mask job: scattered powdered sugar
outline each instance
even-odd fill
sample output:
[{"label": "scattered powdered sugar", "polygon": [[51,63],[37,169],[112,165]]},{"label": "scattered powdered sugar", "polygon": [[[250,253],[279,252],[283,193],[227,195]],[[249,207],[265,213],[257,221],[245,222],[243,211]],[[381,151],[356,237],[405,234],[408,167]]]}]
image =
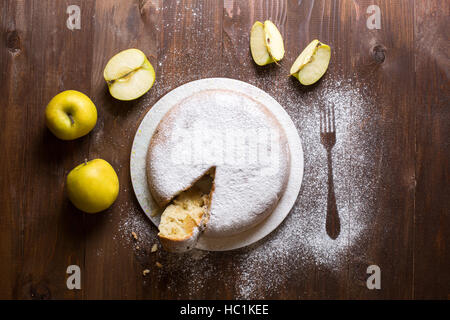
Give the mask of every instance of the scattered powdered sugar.
[{"label": "scattered powdered sugar", "polygon": [[[367,88],[351,80],[331,80],[324,78],[315,90],[292,94],[280,91],[272,86],[273,92],[268,91],[285,107],[293,119],[302,138],[305,157],[305,170],[301,191],[296,204],[281,227],[258,247],[245,249],[245,254],[239,256],[240,277],[237,288],[239,298],[262,298],[255,294],[255,284],[267,286],[262,291],[271,292],[279,287],[280,283],[306,264],[313,264],[333,271],[345,268],[348,256],[352,249],[362,245],[364,232],[375,210],[374,190],[379,181],[366,178],[376,169],[372,159],[376,151],[373,147],[378,136],[373,118],[375,105],[367,94]],[[332,151],[332,163],[337,206],[341,224],[341,233],[335,241],[326,234],[325,226],[327,205],[328,174],[326,151],[320,142],[320,129],[319,124],[321,107],[334,105],[336,118],[336,144]],[[256,282],[255,275],[259,278]]]},{"label": "scattered powdered sugar", "polygon": [[[119,240],[129,245],[130,244],[138,245],[142,243],[142,246],[148,247],[149,251],[152,245],[150,243],[156,243],[157,241],[155,236],[148,232],[148,230],[154,227],[145,215],[138,210],[133,210],[125,209],[121,206],[121,215],[118,229],[120,238]],[[135,233],[138,238],[134,240],[133,233]],[[117,236],[113,239],[116,240]]]},{"label": "scattered powdered sugar", "polygon": [[[377,117],[375,98],[368,96],[368,87],[350,79],[332,79],[325,77],[311,90],[302,90],[296,82],[289,79],[277,86],[273,86],[273,75],[263,75],[253,84],[265,90],[284,106],[298,128],[303,145],[305,160],[305,168],[301,191],[294,207],[283,223],[270,235],[247,248],[226,252],[207,252],[196,250],[183,254],[171,254],[161,250],[150,254],[151,246],[157,242],[156,229],[142,212],[124,210],[119,229],[129,243],[134,242],[130,233],[134,230],[140,238],[136,241],[141,249],[136,255],[143,268],[160,261],[164,268],[152,268],[152,282],[164,282],[163,289],[176,294],[181,298],[223,298],[223,292],[232,292],[231,298],[261,298],[276,297],[289,283],[290,278],[301,273],[304,266],[324,268],[333,272],[347,268],[348,258],[353,249],[364,246],[364,232],[375,213],[375,191],[379,182],[375,173],[376,165],[372,160],[376,151],[375,145],[380,147],[380,135],[376,127]],[[328,184],[326,149],[320,144],[319,112],[324,105],[334,105],[336,118],[336,144],[333,149],[332,165],[337,206],[341,224],[341,233],[336,240],[330,239],[325,230]],[[210,283],[222,283],[221,287],[210,288]],[[210,291],[208,297],[198,295]]]},{"label": "scattered powdered sugar", "polygon": [[[378,179],[368,179],[377,167],[373,160],[376,151],[377,133],[373,99],[367,95],[368,88],[352,80],[330,80],[325,78],[311,91],[286,93],[286,86],[281,90],[273,86],[267,86],[268,90],[287,110],[296,124],[303,142],[305,158],[305,170],[301,191],[296,204],[284,223],[260,245],[246,249],[244,254],[239,255],[238,264],[241,276],[237,283],[237,292],[239,298],[262,298],[261,291],[270,292],[276,291],[291,273],[299,272],[300,268],[306,264],[313,264],[333,271],[345,268],[348,256],[353,248],[363,245],[364,231],[373,216],[375,200],[374,190],[378,184]],[[328,174],[326,151],[320,142],[320,109],[330,105],[334,105],[336,117],[336,144],[332,151],[332,163],[337,206],[341,224],[341,233],[335,241],[326,234],[325,226],[327,205]],[[262,285],[266,288],[255,288]],[[256,289],[259,294],[255,295]]]}]

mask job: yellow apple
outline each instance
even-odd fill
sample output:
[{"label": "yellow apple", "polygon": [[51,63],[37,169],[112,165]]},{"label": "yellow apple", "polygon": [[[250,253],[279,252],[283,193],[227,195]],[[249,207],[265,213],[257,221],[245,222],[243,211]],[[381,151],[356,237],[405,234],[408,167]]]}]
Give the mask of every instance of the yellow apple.
[{"label": "yellow apple", "polygon": [[119,182],[118,177],[114,169],[107,161],[100,159],[96,159],[82,163],[69,172],[66,182],[66,186],[69,198],[76,208],[88,213],[96,213],[104,210],[110,207],[117,198],[119,190]]},{"label": "yellow apple", "polygon": [[128,49],[118,53],[109,60],[104,70],[104,78],[108,86],[110,94],[116,99],[126,101],[136,99],[143,95],[152,87],[155,80],[155,73],[154,69],[143,52],[137,49]]},{"label": "yellow apple", "polygon": [[64,140],[72,140],[88,134],[94,127],[97,121],[97,110],[93,102],[84,94],[78,91],[72,90],[68,90],[60,93],[51,99],[45,110],[46,124],[50,131],[58,138]]},{"label": "yellow apple", "polygon": [[295,77],[304,85],[310,85],[315,83],[323,76],[326,71],[328,67],[331,56],[331,50],[329,46],[320,42],[320,41],[316,39],[311,42],[301,53],[297,58],[292,66],[290,70],[290,74]]},{"label": "yellow apple", "polygon": [[263,23],[257,20],[252,27],[250,33],[250,48],[252,57],[256,64],[263,66],[267,64],[281,60],[284,55],[284,45],[282,36],[277,27],[271,21],[267,20]]}]

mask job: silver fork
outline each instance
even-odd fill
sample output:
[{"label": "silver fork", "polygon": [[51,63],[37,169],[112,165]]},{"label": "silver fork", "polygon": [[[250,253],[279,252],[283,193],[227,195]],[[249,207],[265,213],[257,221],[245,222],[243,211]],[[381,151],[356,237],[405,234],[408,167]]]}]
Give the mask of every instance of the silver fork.
[{"label": "silver fork", "polygon": [[333,105],[329,106],[325,106],[320,113],[320,136],[321,142],[324,146],[327,152],[328,172],[328,193],[327,206],[326,227],[326,231],[330,238],[335,239],[339,236],[340,230],[340,221],[337,209],[336,202],[333,179],[332,158],[331,152],[336,142],[335,114]]}]

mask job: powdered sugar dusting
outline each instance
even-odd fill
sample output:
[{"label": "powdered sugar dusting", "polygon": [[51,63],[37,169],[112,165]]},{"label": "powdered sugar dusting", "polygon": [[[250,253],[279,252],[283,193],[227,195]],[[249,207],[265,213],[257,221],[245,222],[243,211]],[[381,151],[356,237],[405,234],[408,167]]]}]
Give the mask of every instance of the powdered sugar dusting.
[{"label": "powdered sugar dusting", "polygon": [[[288,217],[273,233],[250,247],[227,252],[207,252],[196,250],[182,255],[172,254],[159,250],[153,256],[143,252],[138,257],[143,266],[150,265],[157,259],[164,267],[154,272],[155,281],[164,281],[164,289],[177,294],[181,298],[214,298],[223,297],[222,292],[232,292],[231,298],[241,298],[245,299],[275,297],[282,291],[291,276],[302,272],[303,267],[312,265],[334,271],[346,268],[349,254],[356,248],[364,245],[364,232],[374,216],[375,190],[378,186],[377,178],[368,179],[377,168],[373,160],[380,135],[377,131],[373,98],[367,95],[368,88],[352,79],[330,79],[326,77],[314,88],[307,90],[298,89],[299,85],[289,79],[278,86],[273,86],[273,75],[263,75],[254,84],[270,93],[289,113],[298,129],[303,142],[305,167],[302,189],[295,205]],[[321,106],[333,104],[335,108],[337,139],[332,152],[335,191],[338,211],[341,222],[341,233],[336,240],[330,239],[325,230],[327,199],[327,162],[325,149],[320,142],[319,116]],[[156,229],[149,222],[138,222],[146,225],[138,230],[141,235],[140,246],[150,248],[156,240]],[[131,228],[139,228],[131,216],[138,215],[140,220],[146,219],[143,213],[130,212],[130,218],[124,220],[120,230],[127,234]],[[209,288],[210,281],[223,283],[221,288]],[[210,292],[209,296],[198,296],[202,292]]]},{"label": "powdered sugar dusting", "polygon": [[[315,90],[291,94],[280,91],[273,87],[273,94],[287,110],[293,118],[302,138],[305,156],[305,171],[301,194],[294,208],[282,226],[262,244],[256,248],[245,249],[246,253],[240,256],[239,265],[241,277],[237,282],[238,298],[256,298],[261,296],[255,295],[255,283],[266,286],[265,290],[271,292],[279,287],[281,281],[289,277],[290,273],[297,272],[302,265],[311,263],[332,270],[337,270],[345,267],[350,250],[362,244],[365,229],[370,221],[374,211],[374,190],[379,181],[367,180],[368,173],[376,169],[376,164],[372,161],[375,151],[373,147],[378,136],[373,119],[374,105],[366,94],[367,88],[351,80],[333,80],[324,79]],[[336,144],[332,151],[333,159],[334,184],[338,210],[341,223],[341,232],[337,240],[332,240],[325,231],[327,200],[327,162],[325,148],[320,144],[319,111],[325,105],[335,105],[337,135]],[[255,274],[260,279],[269,279],[269,281],[255,281]]]}]

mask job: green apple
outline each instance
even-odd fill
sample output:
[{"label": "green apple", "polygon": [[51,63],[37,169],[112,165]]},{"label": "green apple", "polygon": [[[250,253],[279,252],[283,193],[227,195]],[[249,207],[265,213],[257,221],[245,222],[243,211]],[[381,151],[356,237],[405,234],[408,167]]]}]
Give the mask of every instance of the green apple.
[{"label": "green apple", "polygon": [[72,140],[88,134],[93,128],[97,121],[97,110],[93,102],[84,94],[78,91],[72,90],[68,90],[60,93],[51,99],[45,110],[46,124],[50,131],[58,138],[64,140]]},{"label": "green apple", "polygon": [[118,53],[109,60],[104,70],[104,78],[108,86],[110,94],[117,99],[127,101],[137,99],[143,95],[152,87],[155,80],[155,73],[154,69],[143,52],[137,49],[128,49]]},{"label": "green apple", "polygon": [[264,24],[257,20],[253,25],[250,32],[250,48],[253,59],[257,65],[263,66],[273,62],[280,61],[284,55],[284,48],[283,39],[277,27],[270,21],[266,20]]},{"label": "green apple", "polygon": [[119,182],[118,177],[114,169],[107,161],[100,159],[95,159],[90,161],[86,161],[70,171],[67,177],[66,185],[70,201],[79,209],[88,213],[96,213],[104,210],[110,207],[117,198],[119,190]]},{"label": "green apple", "polygon": [[290,70],[290,74],[297,78],[303,85],[310,85],[315,83],[323,76],[326,71],[328,67],[331,56],[331,50],[329,46],[320,42],[320,41],[316,39],[311,42],[301,53],[297,58],[292,66]]}]

